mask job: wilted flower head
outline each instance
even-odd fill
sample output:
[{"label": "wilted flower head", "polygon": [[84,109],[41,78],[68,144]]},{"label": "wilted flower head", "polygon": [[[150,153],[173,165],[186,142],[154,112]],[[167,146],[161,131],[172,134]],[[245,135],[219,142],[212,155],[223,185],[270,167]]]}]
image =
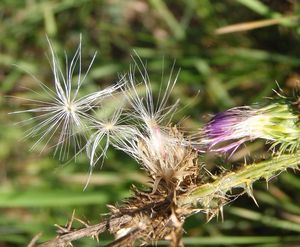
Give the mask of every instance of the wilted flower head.
[{"label": "wilted flower head", "polygon": [[[27,137],[39,137],[37,142],[34,144],[33,149],[42,142],[46,141],[45,147],[55,135],[59,135],[55,145],[55,153],[59,152],[59,158],[63,159],[67,156],[71,143],[76,148],[80,147],[80,140],[76,134],[81,133],[86,134],[87,127],[92,120],[91,110],[96,107],[103,98],[112,94],[120,85],[109,87],[103,90],[79,97],[79,91],[82,84],[85,80],[88,73],[95,58],[96,54],[93,57],[85,74],[82,76],[81,65],[81,37],[78,47],[71,61],[66,60],[65,69],[61,67],[56,55],[49,40],[48,39],[51,55],[51,65],[53,73],[53,89],[49,88],[46,84],[40,83],[45,95],[49,98],[46,100],[29,100],[36,104],[36,108],[16,112],[14,113],[31,112],[40,114],[22,122],[27,123],[31,120],[38,120],[39,122],[27,132]],[[78,77],[74,79],[74,73]]]},{"label": "wilted flower head", "polygon": [[[125,146],[122,150],[128,153],[136,159],[154,179],[158,183],[162,178],[165,181],[181,181],[186,174],[185,172],[191,167],[184,165],[186,158],[189,154],[190,150],[187,146],[187,142],[182,134],[177,131],[176,127],[171,127],[171,119],[177,108],[179,100],[176,100],[174,104],[169,104],[169,97],[175,85],[178,75],[172,76],[173,68],[166,84],[162,82],[160,87],[160,91],[157,97],[154,94],[146,67],[139,58],[131,68],[128,75],[124,77],[125,83],[125,88],[124,93],[131,107],[128,111],[127,115],[133,122],[137,128],[131,139],[127,138],[120,146]],[[139,91],[139,87],[145,88],[145,93]]]},{"label": "wilted flower head", "polygon": [[203,128],[203,138],[202,142],[207,145],[209,150],[215,151],[223,153],[230,152],[234,152],[239,146],[247,141],[251,141],[258,138],[266,140],[273,143],[272,148],[279,145],[280,152],[289,151],[291,152],[299,146],[300,129],[298,125],[298,117],[287,104],[278,103],[276,102],[265,107],[256,109],[249,107],[237,107],[218,114]]}]

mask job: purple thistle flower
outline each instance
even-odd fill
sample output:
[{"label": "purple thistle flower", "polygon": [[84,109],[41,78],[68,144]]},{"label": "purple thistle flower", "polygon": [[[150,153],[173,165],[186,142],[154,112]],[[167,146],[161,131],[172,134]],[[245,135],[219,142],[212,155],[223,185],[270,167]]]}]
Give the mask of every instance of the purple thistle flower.
[{"label": "purple thistle flower", "polygon": [[238,107],[216,114],[212,119],[205,127],[203,131],[204,137],[203,141],[209,150],[225,153],[230,151],[234,152],[241,144],[251,139],[251,134],[241,130],[239,125],[247,120],[251,116],[253,116],[254,112],[250,107]]},{"label": "purple thistle flower", "polygon": [[224,153],[229,152],[233,153],[243,143],[260,138],[272,143],[271,149],[278,145],[279,145],[279,151],[282,152],[287,151],[292,152],[300,146],[299,140],[300,138],[300,129],[298,116],[295,114],[287,103],[275,103],[256,109],[246,106],[233,108],[214,116],[212,120],[205,126],[202,132],[202,138],[201,142],[205,145],[208,150]]}]

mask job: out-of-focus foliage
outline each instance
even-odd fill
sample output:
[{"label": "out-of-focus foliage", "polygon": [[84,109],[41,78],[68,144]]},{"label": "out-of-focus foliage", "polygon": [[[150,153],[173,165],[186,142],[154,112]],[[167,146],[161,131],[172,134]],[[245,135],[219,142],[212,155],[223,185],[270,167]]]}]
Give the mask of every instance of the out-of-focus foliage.
[{"label": "out-of-focus foliage", "polygon": [[[127,196],[131,183],[141,186],[147,182],[142,170],[131,159],[116,151],[110,151],[103,167],[95,170],[86,191],[82,191],[88,175],[88,159],[83,155],[63,165],[49,150],[28,152],[35,140],[23,140],[25,128],[13,124],[29,117],[25,115],[8,115],[9,112],[26,109],[27,102],[21,98],[31,98],[34,92],[41,89],[32,74],[49,86],[53,81],[51,69],[47,56],[49,50],[46,38],[47,34],[62,59],[65,49],[71,58],[79,41],[80,33],[83,38],[83,67],[88,65],[95,50],[99,53],[82,89],[90,92],[117,81],[120,73],[126,73],[132,60],[131,56],[135,51],[147,65],[153,83],[158,85],[163,75],[167,76],[174,62],[181,72],[172,97],[179,98],[184,108],[175,116],[177,120],[189,115],[181,124],[192,129],[201,127],[211,114],[236,105],[249,105],[272,95],[272,90],[277,88],[276,82],[285,90],[295,90],[300,79],[300,48],[299,7],[296,0],[228,0],[224,1],[194,0],[183,1],[141,0],[63,0],[59,1],[17,0],[3,0],[0,4],[0,138],[0,246],[25,246],[36,233],[43,232],[41,241],[55,236],[55,224],[65,224],[75,208],[77,217],[94,223],[100,220],[100,214],[108,212],[105,205],[119,201]],[[198,215],[190,218],[186,225],[187,234],[185,240],[188,245],[258,245],[279,246],[283,243],[298,242],[300,216],[299,198],[300,177],[291,172],[280,176],[278,180],[269,183],[269,190],[265,191],[265,183],[258,184],[254,194],[260,206],[258,209],[250,198],[244,197],[235,202],[235,207],[225,208],[225,222],[214,220],[205,224],[205,217]],[[234,26],[222,35],[220,28],[242,22],[243,26]],[[98,246],[95,241],[85,240],[80,245]],[[249,147],[254,151],[260,144],[256,143]],[[216,161],[207,164],[210,169],[216,165]]]}]

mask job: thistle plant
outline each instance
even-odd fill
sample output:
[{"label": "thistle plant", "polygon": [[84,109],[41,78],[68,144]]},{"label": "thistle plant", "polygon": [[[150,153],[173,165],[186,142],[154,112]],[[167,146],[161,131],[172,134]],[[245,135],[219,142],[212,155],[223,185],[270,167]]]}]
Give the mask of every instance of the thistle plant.
[{"label": "thistle plant", "polygon": [[[170,246],[182,246],[183,229],[186,218],[198,212],[206,213],[209,219],[219,215],[223,216],[223,207],[241,195],[246,193],[255,200],[252,184],[261,178],[268,182],[270,178],[289,168],[296,169],[299,163],[299,115],[296,100],[281,95],[263,107],[249,106],[237,107],[218,114],[200,130],[201,135],[196,140],[178,125],[172,117],[179,105],[179,99],[170,104],[172,91],[178,78],[178,72],[173,76],[173,67],[166,84],[162,83],[158,97],[152,89],[151,82],[146,66],[138,56],[127,73],[113,86],[77,99],[80,87],[86,76],[81,77],[81,42],[71,62],[66,69],[67,75],[63,75],[62,70],[57,61],[55,53],[50,44],[55,91],[42,84],[42,88],[49,91],[51,102],[38,101],[42,106],[24,111],[42,114],[29,120],[42,120],[27,135],[32,136],[41,135],[37,142],[42,142],[48,134],[52,137],[58,135],[57,147],[67,143],[63,153],[68,151],[71,138],[78,147],[77,135],[84,133],[84,147],[90,160],[90,171],[97,165],[104,165],[107,151],[110,147],[123,151],[137,162],[148,175],[150,182],[148,187],[141,189],[134,187],[130,198],[120,205],[109,205],[110,215],[102,222],[92,226],[85,225],[80,229],[72,229],[72,219],[68,227],[59,227],[59,232],[56,238],[39,246],[66,246],[83,237],[97,237],[106,230],[117,238],[108,246],[131,246],[135,244],[155,244],[160,240],[168,240]],[[232,154],[243,144],[256,139],[263,139],[270,145],[271,155],[269,160],[253,162],[233,171],[212,175],[201,161],[207,152],[214,151],[224,154]],[[114,97],[117,93],[126,99],[126,104],[117,104],[113,113],[104,117],[100,117],[95,112],[105,110],[101,103],[105,97]],[[73,80],[76,64],[79,68],[74,92],[72,89]],[[234,192],[238,188],[238,193]]]}]

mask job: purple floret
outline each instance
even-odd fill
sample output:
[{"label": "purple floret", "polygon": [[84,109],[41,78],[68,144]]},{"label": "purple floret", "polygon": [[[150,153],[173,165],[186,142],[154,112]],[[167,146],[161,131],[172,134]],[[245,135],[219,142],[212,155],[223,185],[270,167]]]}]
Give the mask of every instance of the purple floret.
[{"label": "purple floret", "polygon": [[235,137],[236,125],[240,123],[246,119],[253,114],[253,110],[248,107],[238,107],[216,114],[208,124],[204,127],[203,131],[204,135],[204,139],[206,143],[208,149],[211,150],[220,152],[225,153],[229,151],[235,151],[241,144],[250,138],[246,136],[241,139],[240,135]]}]

